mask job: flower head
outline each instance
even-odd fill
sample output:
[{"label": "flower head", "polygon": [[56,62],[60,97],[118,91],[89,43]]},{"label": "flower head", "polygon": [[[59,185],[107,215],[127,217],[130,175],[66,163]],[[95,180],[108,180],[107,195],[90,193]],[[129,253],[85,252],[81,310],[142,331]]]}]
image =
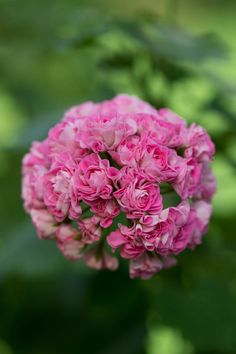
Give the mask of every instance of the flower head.
[{"label": "flower head", "polygon": [[186,122],[175,113],[165,108],[158,110],[134,96],[119,95],[110,100],[99,103],[87,102],[69,109],[59,123],[50,129],[48,136],[43,142],[33,142],[30,152],[24,157],[22,167],[22,194],[25,209],[30,215],[40,238],[53,240],[66,259],[74,260],[81,259],[91,268],[115,270],[118,266],[117,254],[129,261],[130,278],[148,279],[161,270],[176,264],[176,256],[188,248],[193,249],[202,242],[202,237],[207,231],[212,209],[210,204],[216,189],[216,182],[210,166],[215,151],[214,145],[205,129],[195,124],[188,127]]}]

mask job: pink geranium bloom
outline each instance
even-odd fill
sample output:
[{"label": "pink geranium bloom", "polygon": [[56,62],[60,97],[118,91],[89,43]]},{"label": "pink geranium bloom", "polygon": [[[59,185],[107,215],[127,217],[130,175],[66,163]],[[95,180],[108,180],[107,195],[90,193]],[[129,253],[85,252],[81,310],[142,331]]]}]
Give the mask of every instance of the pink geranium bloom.
[{"label": "pink geranium bloom", "polygon": [[56,240],[58,247],[62,253],[65,257],[71,260],[75,260],[81,258],[83,255],[84,244],[82,240],[81,239],[81,235],[79,231],[70,225],[65,225],[61,224],[57,229],[56,234]]},{"label": "pink geranium bloom", "polygon": [[197,159],[197,161],[210,161],[213,157],[215,152],[215,148],[214,145],[205,129],[203,127],[193,124],[192,124],[186,132],[184,145],[186,146],[185,153],[185,157],[193,157]]},{"label": "pink geranium bloom", "polygon": [[182,146],[186,132],[186,122],[175,114],[167,109],[161,109],[155,115],[141,114],[137,115],[138,130],[142,137],[146,136],[150,143],[158,144],[169,147],[173,147],[177,148]]},{"label": "pink geranium bloom", "polygon": [[201,172],[201,177],[198,189],[195,194],[196,198],[199,199],[203,199],[210,202],[212,198],[216,191],[216,180],[211,170],[210,166],[208,162],[203,162],[202,165]]},{"label": "pink geranium bloom", "polygon": [[77,163],[73,160],[69,154],[65,153],[60,155],[60,159],[56,160],[50,171],[47,172],[44,176],[44,202],[48,209],[59,223],[67,217],[73,218],[76,214],[78,218],[81,213],[81,209],[79,205],[77,205],[77,211],[72,203],[72,179],[74,175],[77,170]]},{"label": "pink geranium bloom", "polygon": [[120,225],[119,230],[117,230],[108,235],[107,240],[108,244],[112,247],[113,251],[118,248],[122,249],[121,250],[120,254],[121,254],[123,258],[130,259],[135,259],[141,255],[145,250],[145,246],[144,246],[142,238],[141,239],[139,231],[136,227],[135,223],[131,228],[129,228],[123,225]]},{"label": "pink geranium bloom", "polygon": [[39,237],[43,239],[51,239],[55,237],[55,233],[57,229],[57,225],[56,221],[52,215],[45,209],[31,209],[30,213],[32,220],[32,221],[35,226]]},{"label": "pink geranium bloom", "polygon": [[74,106],[70,108],[70,109],[66,111],[64,116],[63,121],[68,122],[75,122],[88,116],[89,115],[97,113],[99,111],[99,107],[100,105],[90,101],[89,101],[76,106]]},{"label": "pink geranium bloom", "polygon": [[129,272],[130,270],[130,276],[132,279],[138,277],[142,278],[143,279],[147,279],[151,278],[154,274],[158,272],[163,268],[163,264],[161,260],[156,256],[152,255],[153,254],[144,253],[144,254],[134,260],[133,259],[130,263],[130,267]]},{"label": "pink geranium bloom", "polygon": [[183,202],[176,207],[171,207],[167,209],[162,212],[158,221],[154,227],[152,231],[144,234],[144,243],[145,247],[149,250],[156,250],[158,254],[165,256],[172,254],[177,254],[181,252],[186,246],[189,240],[188,234],[183,237],[180,232],[183,225],[185,225],[188,219],[190,208],[189,204],[187,202]]},{"label": "pink geranium bloom", "polygon": [[137,125],[134,119],[130,116],[118,114],[116,113],[102,114],[102,113],[93,115],[86,118],[78,122],[78,131],[77,140],[82,148],[87,148],[91,149],[96,153],[104,151],[111,150],[119,145],[121,141],[127,137],[132,135],[136,133],[137,129]]},{"label": "pink geranium bloom", "polygon": [[93,217],[88,218],[81,220],[78,221],[79,226],[82,234],[82,238],[83,242],[87,244],[91,244],[94,243],[100,239],[102,230],[99,224],[100,224],[100,219],[99,217],[94,215]]},{"label": "pink geranium bloom", "polygon": [[117,269],[118,267],[118,262],[117,258],[114,257],[108,253],[104,250],[100,253],[95,247],[94,249],[90,250],[84,254],[84,259],[86,263],[88,266],[97,270],[106,269],[112,270],[112,271]]},{"label": "pink geranium bloom", "polygon": [[[122,94],[101,103],[85,102],[68,110],[61,121],[50,130],[47,138],[41,142],[34,142],[29,153],[24,157],[22,167],[22,194],[25,209],[30,214],[40,239],[53,239],[64,256],[70,260],[80,259],[85,261],[91,268],[115,270],[118,266],[117,255],[130,261],[130,277],[146,279],[163,269],[175,265],[177,261],[174,257],[188,248],[193,249],[202,242],[202,237],[207,231],[212,209],[210,202],[216,190],[216,181],[211,171],[211,164],[215,151],[214,145],[205,129],[195,124],[188,127],[186,121],[175,113],[166,108],[158,110],[136,97]],[[115,256],[109,253],[109,247],[111,252],[116,252]]]},{"label": "pink geranium bloom", "polygon": [[162,197],[160,193],[160,189],[158,185],[150,181],[148,177],[136,169],[130,169],[124,168],[118,180],[119,188],[113,195],[116,199],[124,212],[126,213],[128,218],[137,219],[141,217],[146,213],[153,214],[159,214],[162,209]]},{"label": "pink geranium bloom", "polygon": [[164,146],[156,144],[149,145],[147,144],[143,144],[143,148],[140,154],[139,163],[140,168],[144,169],[146,173],[155,178],[159,183],[164,182],[169,182],[174,180],[180,174],[181,174],[183,169],[185,169],[185,164],[183,159],[177,155],[176,150],[168,148]]},{"label": "pink geranium bloom", "polygon": [[165,268],[168,268],[175,265],[176,264],[176,260],[174,258],[170,257],[161,258],[147,252],[142,255],[134,260],[131,261],[129,270],[131,279],[139,277],[142,279],[146,280],[151,278],[154,274]]},{"label": "pink geranium bloom", "polygon": [[80,162],[73,177],[73,189],[75,196],[87,203],[90,203],[100,198],[105,200],[110,198],[112,191],[112,181],[109,177],[109,171],[110,165],[108,160],[101,159],[98,154],[93,153],[83,158]]},{"label": "pink geranium bloom", "polygon": [[114,218],[119,215],[120,211],[120,209],[116,199],[112,198],[107,200],[100,198],[91,203],[90,202],[92,212],[99,217],[100,222],[100,226],[104,228],[107,228],[111,226]]},{"label": "pink geranium bloom", "polygon": [[102,112],[105,113],[113,111],[118,112],[122,114],[128,113],[142,113],[157,114],[157,110],[149,104],[134,96],[129,96],[124,94],[120,94],[115,97],[111,100],[102,102],[100,107]]},{"label": "pink geranium bloom", "polygon": [[78,122],[75,120],[68,121],[63,121],[58,124],[49,130],[49,140],[50,154],[52,158],[57,158],[57,155],[61,155],[63,153],[68,153],[72,156],[74,160],[79,161],[88,154],[88,150],[80,147],[80,144],[76,141],[76,137],[78,133]]},{"label": "pink geranium bloom", "polygon": [[193,204],[191,208],[191,212],[189,216],[189,219],[187,223],[187,228],[189,224],[192,229],[191,236],[188,243],[188,246],[193,249],[198,245],[201,244],[203,235],[207,232],[207,230],[209,222],[212,212],[212,208],[210,204],[209,203],[202,200],[199,200]]},{"label": "pink geranium bloom", "polygon": [[33,142],[30,152],[26,154],[23,160],[22,173],[23,173],[22,186],[22,197],[24,201],[24,206],[29,213],[32,208],[36,209],[40,208],[44,208],[44,204],[43,200],[44,198],[43,181],[43,177],[50,167],[51,161],[49,154],[48,140],[41,142]]},{"label": "pink geranium bloom", "polygon": [[192,158],[189,158],[185,160],[185,164],[182,169],[183,173],[178,175],[176,179],[172,184],[177,193],[181,196],[182,199],[186,199],[195,195],[199,188],[200,183],[202,174],[202,165]]}]

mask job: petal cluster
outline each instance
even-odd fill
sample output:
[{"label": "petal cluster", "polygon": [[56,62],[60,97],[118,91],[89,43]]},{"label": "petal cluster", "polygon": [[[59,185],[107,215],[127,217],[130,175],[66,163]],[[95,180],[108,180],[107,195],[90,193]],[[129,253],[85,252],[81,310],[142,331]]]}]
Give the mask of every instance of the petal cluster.
[{"label": "petal cluster", "polygon": [[107,268],[114,271],[118,266],[118,252],[121,257],[129,260],[130,277],[147,279],[157,272],[176,264],[176,256],[187,248],[193,249],[202,242],[202,236],[206,233],[211,213],[211,201],[216,189],[216,182],[211,170],[211,162],[215,153],[214,145],[204,128],[195,124],[188,127],[185,121],[175,113],[167,109],[158,110],[136,97],[125,95],[119,95],[111,100],[98,103],[88,102],[71,108],[57,125],[51,128],[46,139],[41,142],[33,142],[30,152],[24,156],[22,167],[22,194],[25,209],[30,215],[40,238],[54,240],[62,254],[69,259],[82,259],[91,267],[98,269]]}]

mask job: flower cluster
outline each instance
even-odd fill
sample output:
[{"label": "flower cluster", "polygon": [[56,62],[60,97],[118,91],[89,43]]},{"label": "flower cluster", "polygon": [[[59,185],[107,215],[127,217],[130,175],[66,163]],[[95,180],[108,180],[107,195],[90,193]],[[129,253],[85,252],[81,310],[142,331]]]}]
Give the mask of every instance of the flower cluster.
[{"label": "flower cluster", "polygon": [[216,188],[216,183],[210,168],[210,163],[214,155],[214,145],[206,131],[200,126],[193,124],[188,128],[185,121],[176,114],[167,109],[158,110],[134,96],[120,95],[111,100],[100,103],[88,102],[71,108],[60,122],[50,130],[46,140],[33,143],[30,152],[24,157],[22,193],[25,209],[30,214],[40,239],[53,239],[64,256],[70,259],[83,259],[88,265],[97,269],[107,268],[114,271],[118,266],[118,260],[114,253],[118,248],[121,257],[129,260],[130,278],[140,277],[146,279],[162,269],[176,264],[175,256],[187,248],[193,249],[201,243],[203,234],[206,233],[211,213],[211,200]]}]

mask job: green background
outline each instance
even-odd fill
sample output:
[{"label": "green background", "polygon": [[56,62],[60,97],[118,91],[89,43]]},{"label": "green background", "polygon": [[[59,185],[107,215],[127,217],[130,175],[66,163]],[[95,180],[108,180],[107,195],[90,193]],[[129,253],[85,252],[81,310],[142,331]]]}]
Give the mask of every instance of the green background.
[{"label": "green background", "polygon": [[[72,1],[0,0],[0,354],[181,354],[236,354],[236,250],[235,227],[236,203],[236,43],[235,1],[197,0],[162,1],[132,0]],[[217,151],[213,166],[218,183],[218,190],[213,202],[214,212],[208,233],[202,245],[193,252],[188,251],[179,256],[177,267],[164,271],[147,281],[129,279],[127,263],[123,262],[117,272],[91,270],[79,262],[71,263],[63,258],[53,243],[39,241],[29,218],[24,212],[20,195],[21,183],[21,159],[30,146],[31,141],[44,138],[48,129],[60,119],[67,108],[86,100],[101,100],[110,98],[120,92],[137,95],[157,107],[167,106],[179,113],[190,123],[194,121],[206,127],[215,142]]]}]

